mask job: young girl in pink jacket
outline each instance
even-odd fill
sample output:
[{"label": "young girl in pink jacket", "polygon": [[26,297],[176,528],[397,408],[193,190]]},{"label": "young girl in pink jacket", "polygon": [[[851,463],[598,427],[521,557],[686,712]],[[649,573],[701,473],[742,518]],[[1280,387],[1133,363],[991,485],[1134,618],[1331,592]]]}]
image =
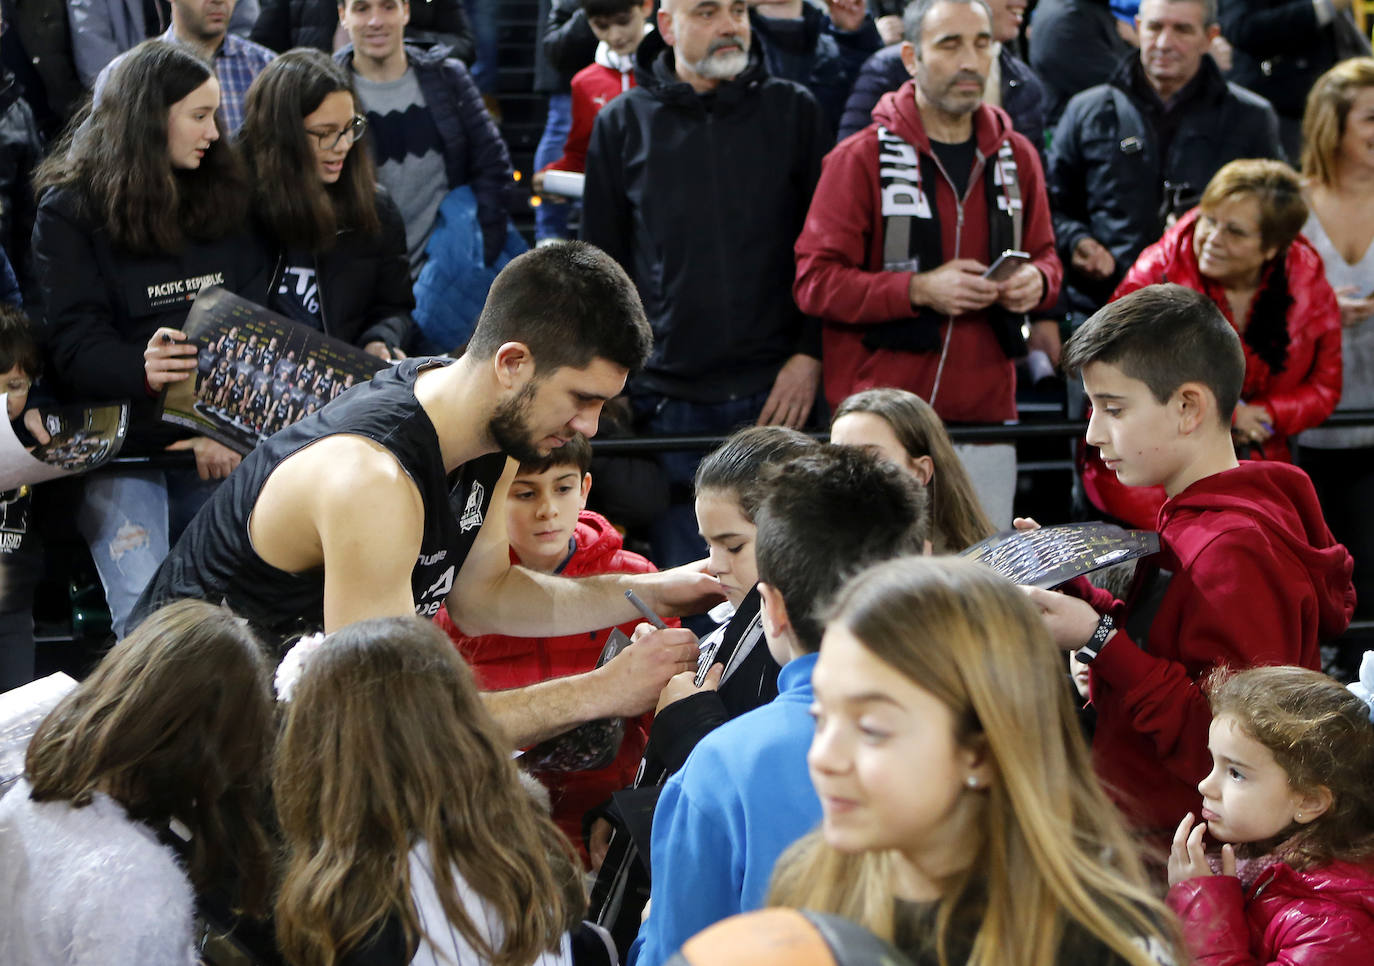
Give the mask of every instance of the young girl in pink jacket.
[{"label": "young girl in pink jacket", "polygon": [[[1365,653],[1359,682],[1348,689],[1321,673],[1294,667],[1260,667],[1236,673],[1217,671],[1209,685],[1214,716],[1208,737],[1214,768],[1198,787],[1204,799],[1198,822],[1190,812],[1176,832],[1169,861],[1169,906],[1180,916],[1188,946],[1199,966],[1250,966],[1254,964],[1349,966],[1368,963],[1374,946],[1374,701],[1374,652]],[[1204,851],[1203,834],[1223,843],[1217,875]]]}]

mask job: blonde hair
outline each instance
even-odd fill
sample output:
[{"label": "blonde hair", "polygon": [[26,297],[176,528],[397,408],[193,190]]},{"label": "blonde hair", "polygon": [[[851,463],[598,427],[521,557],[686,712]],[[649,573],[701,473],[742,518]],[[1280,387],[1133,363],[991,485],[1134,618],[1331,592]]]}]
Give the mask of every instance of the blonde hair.
[{"label": "blonde hair", "polygon": [[1284,162],[1266,159],[1245,159],[1229,162],[1216,172],[1204,190],[1199,205],[1203,212],[1211,212],[1222,202],[1251,197],[1258,203],[1261,244],[1267,248],[1276,248],[1281,255],[1300,234],[1308,216],[1308,209],[1297,173]]},{"label": "blonde hair", "polygon": [[1308,93],[1302,126],[1304,146],[1301,161],[1302,175],[1325,186],[1334,185],[1337,174],[1337,160],[1349,114],[1355,99],[1362,89],[1374,87],[1374,57],[1350,58],[1337,64],[1319,78]]},{"label": "blonde hair", "polygon": [[[310,658],[292,697],[277,752],[273,783],[286,849],[286,866],[276,908],[278,944],[296,966],[328,965],[363,942],[391,916],[400,920],[412,955],[422,934],[411,893],[409,855],[417,839],[426,841],[433,859],[434,885],[449,923],[492,966],[524,966],[560,944],[562,935],[578,922],[586,901],[578,865],[568,842],[520,785],[506,739],[481,703],[472,675],[445,636],[431,623],[412,616],[361,621],[338,631]],[[486,902],[500,926],[488,943],[458,897],[457,876]]]},{"label": "blonde hair", "polygon": [[831,426],[843,416],[853,413],[868,413],[882,418],[892,429],[898,441],[912,458],[930,456],[935,472],[928,486],[933,549],[938,553],[957,553],[995,533],[995,529],[983,509],[964,466],[954,449],[942,421],[929,404],[916,394],[896,388],[875,388],[853,394],[841,402],[832,419]]},{"label": "blonde hair", "polygon": [[1278,666],[1234,671],[1222,668],[1210,674],[1206,685],[1214,715],[1232,715],[1243,732],[1268,748],[1287,775],[1291,786],[1304,793],[1324,786],[1332,793],[1332,803],[1320,817],[1306,824],[1295,823],[1278,834],[1282,844],[1261,851],[1278,850],[1287,863],[1301,870],[1340,859],[1359,862],[1374,857],[1374,728],[1369,705],[1347,688],[1322,673],[1298,667]]},{"label": "blonde hair", "polygon": [[[977,842],[968,842],[971,865],[944,883],[931,943],[942,966],[948,964],[951,920],[968,914],[967,903],[985,895],[967,966],[1053,966],[1068,925],[1073,924],[1134,966],[1154,966],[1142,943],[1177,949],[1167,912],[1149,889],[1136,849],[1117,812],[1097,783],[1062,677],[1062,656],[1032,605],[1018,589],[980,565],[956,559],[913,557],[882,563],[853,578],[837,599],[831,621],[849,631],[866,649],[950,707],[958,741],[982,747],[996,771],[973,824],[982,831]],[[896,856],[891,852],[840,853],[826,843],[819,829],[784,853],[775,873],[769,903],[830,912],[854,919],[887,940],[895,938]]]}]

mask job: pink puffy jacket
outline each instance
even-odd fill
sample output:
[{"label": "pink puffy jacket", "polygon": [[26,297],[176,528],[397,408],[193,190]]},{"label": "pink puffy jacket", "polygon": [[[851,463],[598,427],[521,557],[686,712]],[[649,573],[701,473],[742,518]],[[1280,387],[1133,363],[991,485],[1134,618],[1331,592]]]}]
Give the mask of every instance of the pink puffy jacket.
[{"label": "pink puffy jacket", "polygon": [[1182,922],[1185,939],[1197,966],[1368,966],[1374,962],[1374,867],[1338,862],[1301,872],[1281,862],[1266,867],[1247,891],[1235,876],[1208,876],[1186,880],[1170,889],[1166,901]]}]

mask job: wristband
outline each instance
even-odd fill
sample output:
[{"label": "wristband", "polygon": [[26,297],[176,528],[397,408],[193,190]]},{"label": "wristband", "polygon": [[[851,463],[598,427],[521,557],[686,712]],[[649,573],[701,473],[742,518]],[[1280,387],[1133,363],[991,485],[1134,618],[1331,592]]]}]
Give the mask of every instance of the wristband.
[{"label": "wristband", "polygon": [[1077,659],[1084,664],[1090,664],[1096,658],[1115,630],[1115,622],[1111,614],[1102,614],[1092,635],[1088,641],[1077,650]]}]

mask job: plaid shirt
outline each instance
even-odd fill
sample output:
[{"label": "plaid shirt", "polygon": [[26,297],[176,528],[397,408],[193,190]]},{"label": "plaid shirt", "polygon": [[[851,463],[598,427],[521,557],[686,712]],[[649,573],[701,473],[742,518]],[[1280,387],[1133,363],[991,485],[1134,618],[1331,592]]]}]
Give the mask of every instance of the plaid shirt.
[{"label": "plaid shirt", "polygon": [[[246,94],[254,78],[277,55],[272,50],[231,33],[226,33],[223,42],[213,58],[213,65],[221,90],[221,115],[228,135],[236,134],[242,123]],[[180,43],[173,24],[159,39],[172,43]]]}]

